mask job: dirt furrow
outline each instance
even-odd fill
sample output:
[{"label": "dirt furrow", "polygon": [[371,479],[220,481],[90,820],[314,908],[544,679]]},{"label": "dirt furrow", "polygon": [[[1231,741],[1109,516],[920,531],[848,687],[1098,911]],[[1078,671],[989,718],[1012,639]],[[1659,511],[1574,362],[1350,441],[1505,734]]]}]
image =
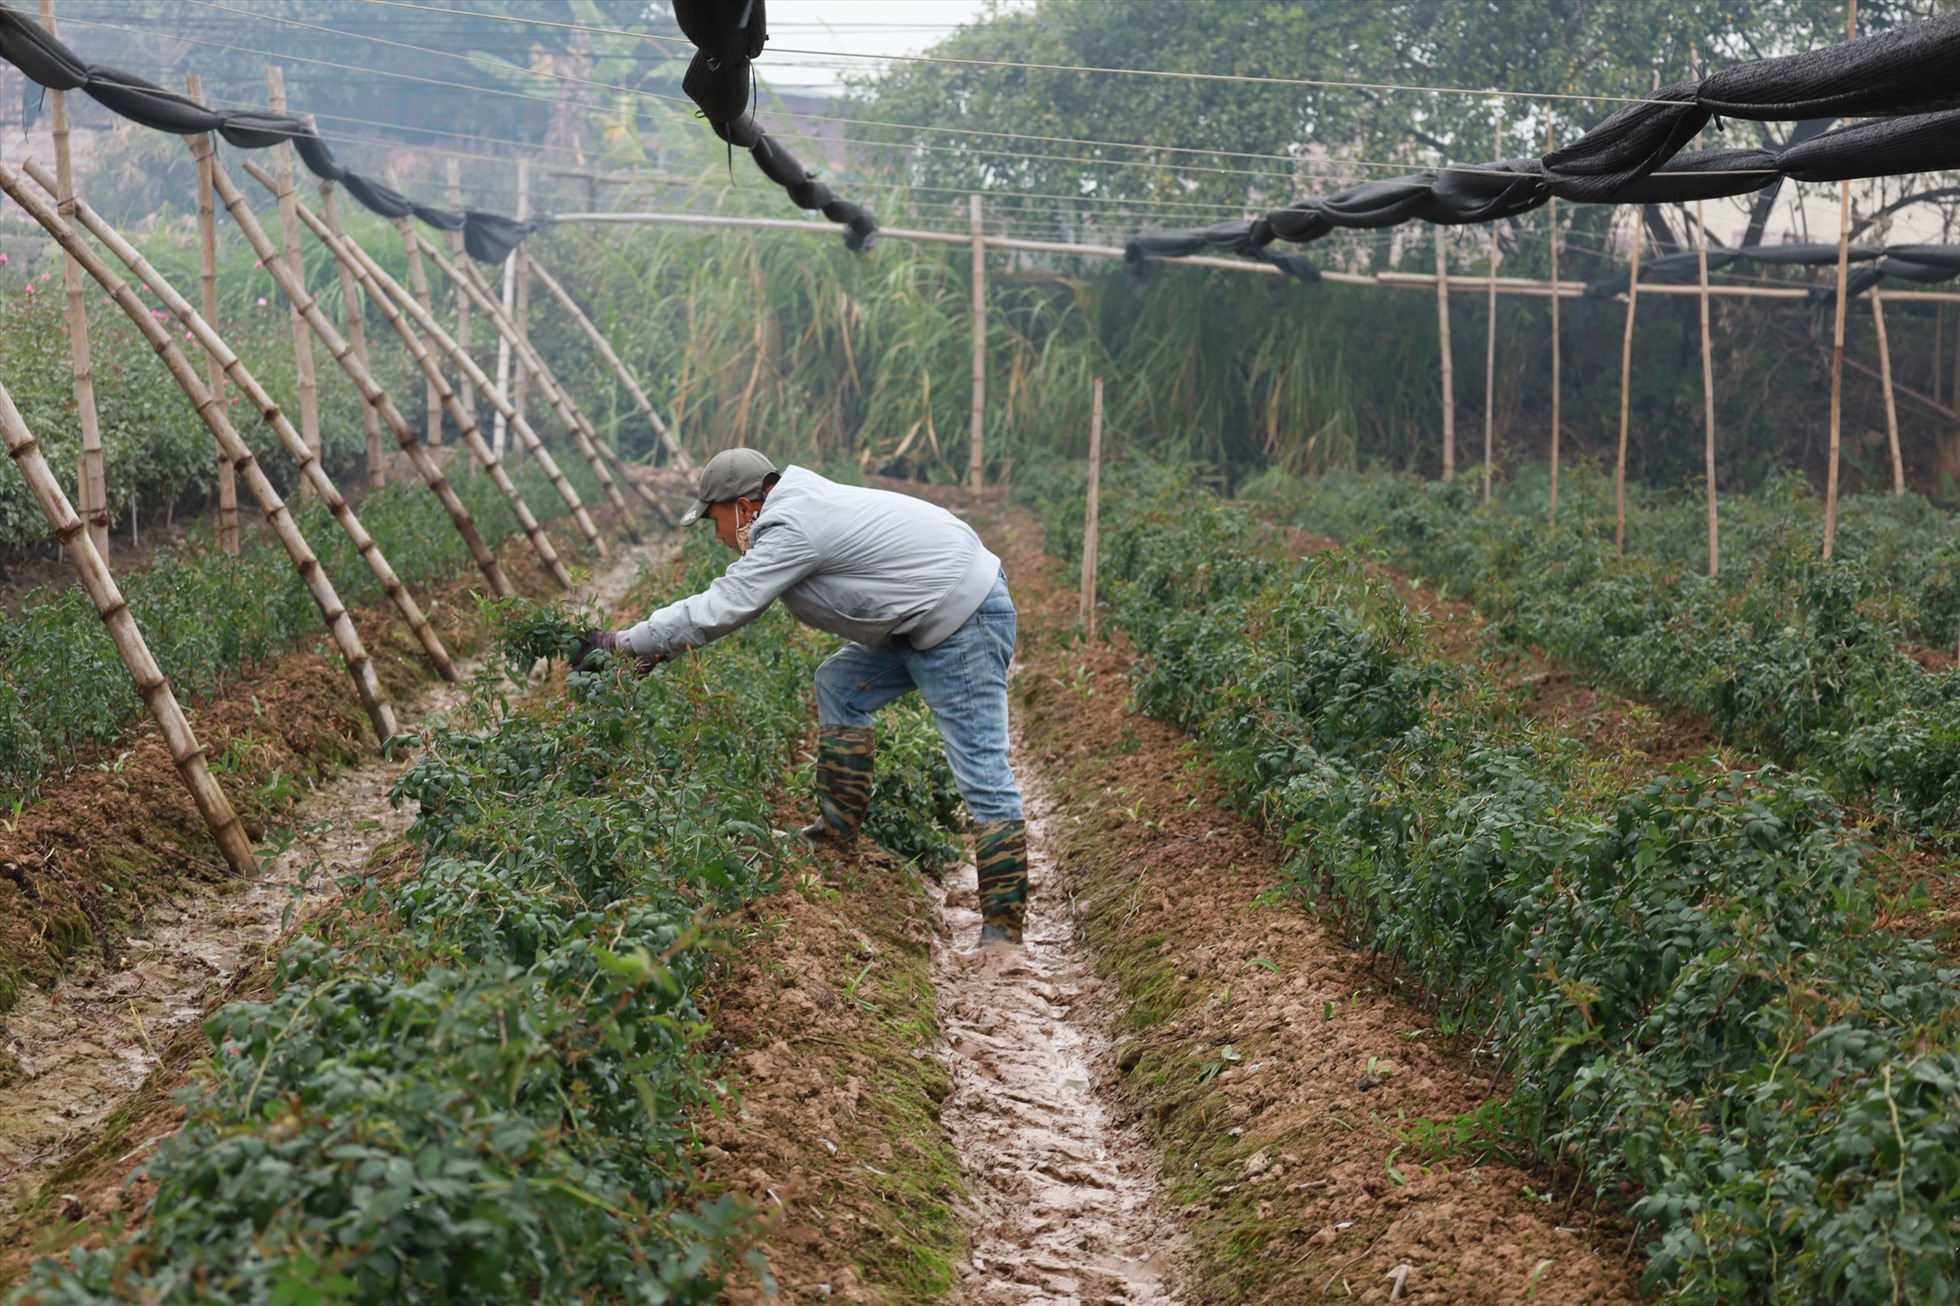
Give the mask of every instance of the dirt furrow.
[{"label": "dirt furrow", "polygon": [[[82,963],[51,989],[28,991],[0,1021],[0,1217],[10,1217],[33,1200],[45,1179],[98,1129],[159,1064],[168,1041],[200,1019],[241,970],[275,946],[302,915],[332,899],[338,881],[362,872],[373,852],[406,831],[414,812],[390,804],[388,793],[414,754],[385,758],[371,752],[296,806],[287,825],[293,836],[264,861],[263,875],[246,883],[189,883],[165,905],[152,910],[140,934],[124,939],[117,955]],[[605,609],[618,602],[658,545],[626,550],[587,583],[581,598]],[[438,722],[467,699],[467,682],[482,664],[463,665],[464,685],[433,684],[402,709],[405,729]],[[123,1158],[135,1165],[153,1138]]]},{"label": "dirt furrow", "polygon": [[[1028,786],[1032,887],[1025,949],[967,953],[979,927],[974,868],[962,865],[941,894],[942,937],[932,967],[944,1034],[941,1050],[955,1086],[944,1107],[944,1120],[958,1152],[973,1204],[972,1240],[959,1300],[972,1303],[1095,1302],[1141,1306],[1175,1303],[1172,1269],[1180,1239],[1160,1207],[1154,1160],[1135,1135],[1120,1126],[1098,1095],[1097,1083],[1111,1075],[1109,1011],[1096,997],[1101,986],[1078,947],[1072,904],[1053,876],[1049,848],[1053,806],[1039,786]],[[1019,766],[1024,785],[1033,773]]]}]

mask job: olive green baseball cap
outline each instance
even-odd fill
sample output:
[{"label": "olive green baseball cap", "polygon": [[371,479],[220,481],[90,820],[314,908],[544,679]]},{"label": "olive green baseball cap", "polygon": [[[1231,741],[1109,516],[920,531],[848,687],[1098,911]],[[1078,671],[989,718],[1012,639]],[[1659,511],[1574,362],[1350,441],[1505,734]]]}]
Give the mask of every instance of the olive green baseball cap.
[{"label": "olive green baseball cap", "polygon": [[689,526],[701,519],[712,504],[760,496],[767,478],[777,473],[777,468],[765,455],[751,448],[737,447],[716,454],[702,469],[697,488],[697,500],[681,518],[680,526]]}]

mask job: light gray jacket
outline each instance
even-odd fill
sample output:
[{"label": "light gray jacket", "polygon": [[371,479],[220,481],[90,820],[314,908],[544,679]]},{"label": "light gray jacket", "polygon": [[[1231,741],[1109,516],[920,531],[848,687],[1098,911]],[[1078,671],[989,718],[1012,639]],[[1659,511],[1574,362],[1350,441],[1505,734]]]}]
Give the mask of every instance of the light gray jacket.
[{"label": "light gray jacket", "polygon": [[712,642],[751,621],[779,597],[798,621],[847,639],[876,645],[904,635],[916,649],[929,649],[956,631],[984,601],[1001,575],[1001,564],[968,525],[944,509],[903,494],[838,484],[800,467],[789,466],[769,494],[751,529],[751,547],[704,591],[664,607],[624,633],[621,641],[634,655],[671,655]]}]

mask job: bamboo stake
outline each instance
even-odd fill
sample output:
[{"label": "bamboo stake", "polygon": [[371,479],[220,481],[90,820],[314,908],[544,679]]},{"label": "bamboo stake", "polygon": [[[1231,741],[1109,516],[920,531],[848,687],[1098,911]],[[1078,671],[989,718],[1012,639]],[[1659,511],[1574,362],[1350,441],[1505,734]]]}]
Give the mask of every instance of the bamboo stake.
[{"label": "bamboo stake", "polygon": [[971,271],[972,364],[969,473],[969,489],[976,491],[983,489],[985,480],[984,429],[987,348],[986,239],[984,232],[982,199],[977,193],[969,196],[969,211],[972,248]]},{"label": "bamboo stake", "polygon": [[[338,269],[344,314],[345,334],[355,357],[363,368],[371,369],[371,359],[368,346],[361,298],[354,280],[343,267]],[[386,482],[379,415],[371,405],[362,404],[368,482],[371,488],[381,488]],[[318,188],[321,198],[321,212],[330,229],[339,232],[342,227],[335,200],[334,183],[321,178]],[[312,114],[306,118],[310,126],[315,125]]]},{"label": "bamboo stake", "polygon": [[1439,341],[1441,373],[1443,438],[1442,455],[1442,479],[1446,482],[1454,478],[1455,470],[1455,417],[1451,323],[1445,229],[1439,225],[1433,228],[1436,266],[1435,285],[1439,326]]},{"label": "bamboo stake", "polygon": [[603,333],[557,280],[533,257],[527,253],[532,274],[561,303],[611,367],[631,396],[637,409],[646,417],[676,467],[683,471],[692,471],[692,464],[676,437],[654,408],[644,391],[616,353]]},{"label": "bamboo stake", "polygon": [[[1555,521],[1558,509],[1561,441],[1561,361],[1560,304],[1558,292],[1559,264],[1558,201],[1555,197],[1548,204],[1550,233],[1548,239],[1551,277],[1553,292],[1550,297],[1551,349],[1551,414],[1550,479],[1548,516]],[[1548,156],[1555,148],[1552,107],[1547,105],[1546,139]]]},{"label": "bamboo stake", "polygon": [[[319,218],[301,205],[297,214],[338,259],[351,266],[364,291],[386,317],[429,382],[438,385],[452,419],[456,421],[466,446],[510,503],[537,556],[564,589],[573,589],[573,582],[550,539],[501,462],[484,441],[473,412],[465,408],[419,337],[403,316],[402,309],[456,361],[476,367],[447,334],[350,236],[336,239]],[[246,170],[263,184],[271,184],[271,178],[254,164],[247,161]]]},{"label": "bamboo stake", "polygon": [[[1828,462],[1822,558],[1827,561],[1833,557],[1840,469],[1843,370],[1847,304],[1849,227],[1850,223],[1849,180],[1840,182],[1840,228],[1833,338]],[[1856,0],[1848,0],[1848,39],[1856,39]]]},{"label": "bamboo stake", "polygon": [[169,331],[154,318],[146,303],[17,175],[0,165],[0,189],[55,238],[110,295],[151,344],[260,505],[263,514],[319,608],[322,619],[340,651],[378,738],[382,743],[397,733],[395,718],[376,677],[372,663],[328,575],[299,530],[291,514],[250,449],[232,425],[215,391],[205,385]]},{"label": "bamboo stake", "polygon": [[438,465],[367,369],[362,367],[346,343],[307,292],[303,284],[290,275],[238,188],[212,154],[208,136],[196,135],[185,138],[195,158],[211,160],[210,173],[219,198],[289,300],[300,306],[301,314],[337,362],[358,387],[366,401],[380,412],[382,419],[447,512],[495,597],[508,597],[513,590],[470,515]]},{"label": "bamboo stake", "polygon": [[1487,328],[1487,361],[1484,429],[1483,467],[1481,481],[1481,500],[1486,504],[1490,501],[1494,452],[1496,325],[1497,302],[1496,271],[1500,255],[1498,226],[1492,223],[1489,240],[1490,282],[1488,289]]},{"label": "bamboo stake", "polygon": [[[200,245],[200,284],[204,318],[214,324],[217,320],[215,197],[208,173],[208,165],[198,164],[198,214]],[[217,535],[220,548],[231,554],[239,553],[241,542],[235,470],[229,461],[221,456],[217,459],[218,509]],[[215,356],[206,350],[207,382],[214,391],[221,389],[222,370]],[[202,105],[201,78],[192,74],[187,79],[187,95],[196,103]],[[39,175],[30,166],[27,171],[39,181]]]},{"label": "bamboo stake", "polygon": [[[469,355],[430,318],[416,321],[474,382],[517,435],[520,445],[537,460],[592,547],[601,558],[609,556],[608,548],[577,492],[527,419],[518,413],[505,391],[483,374]],[[461,286],[507,346],[515,345],[521,350],[514,328],[486,286],[473,278],[473,269],[466,263],[460,268],[431,247],[426,253],[436,269]],[[384,273],[375,278],[398,297],[407,293]],[[353,241],[348,243],[376,274],[381,270]],[[568,416],[567,420],[577,442],[584,443],[582,428]],[[414,316],[420,307],[402,304]],[[602,483],[611,484],[610,474],[601,474]],[[596,450],[587,456],[596,461]]]},{"label": "bamboo stake", "polygon": [[168,750],[222,856],[236,875],[249,876],[258,872],[257,858],[231,805],[205,763],[205,752],[144,640],[102,555],[94,548],[87,529],[60,488],[36,440],[23,421],[5,385],[0,382],[0,435],[67,553],[149,712],[157,723]]},{"label": "bamboo stake", "polygon": [[[78,497],[92,543],[106,565],[110,553],[110,520],[99,418],[95,398],[91,350],[81,269],[72,258],[65,258],[63,278],[72,372],[82,447],[77,474]],[[64,220],[71,219],[75,190],[70,143],[70,128],[64,92],[50,88],[46,92],[59,181],[58,204]],[[55,0],[40,0],[40,23],[50,37],[56,36]]]},{"label": "bamboo stake", "polygon": [[[409,591],[324,468],[265,389],[209,322],[126,240],[87,205],[78,203],[75,210],[82,226],[129,268],[173,313],[206,352],[208,387],[216,394],[220,375],[229,378],[275,433],[372,572],[393,605],[416,636],[439,677],[453,683],[460,679],[450,656]],[[50,182],[41,166],[29,161],[25,170],[45,190]]]},{"label": "bamboo stake", "polygon": [[[404,216],[393,220],[402,239],[407,262],[410,286],[424,309],[432,311],[429,283],[422,255],[422,243],[409,216]],[[432,446],[441,446],[444,410],[439,388],[432,384],[425,384],[426,397],[425,440]],[[387,184],[398,192],[402,189],[394,169],[390,168],[383,173]]]},{"label": "bamboo stake", "polygon": [[1713,383],[1707,257],[1707,235],[1702,201],[1698,200],[1696,210],[1700,297],[1700,326],[1705,416],[1705,469],[1708,542],[1708,575],[1714,578],[1719,572],[1719,549],[1716,482],[1715,405]]},{"label": "bamboo stake", "polygon": [[1640,262],[1643,229],[1637,211],[1632,227],[1631,272],[1627,297],[1627,314],[1624,333],[1620,398],[1620,421],[1615,482],[1616,531],[1615,536],[1615,554],[1625,554],[1625,485],[1629,430],[1631,367],[1637,305]]},{"label": "bamboo stake", "polygon": [[[497,347],[495,388],[508,397],[512,389],[511,367],[512,361],[511,345],[508,337],[500,334]],[[508,438],[511,421],[510,416],[501,407],[494,407],[492,449],[501,460],[509,453]],[[503,268],[501,294],[501,306],[507,316],[513,304],[515,284],[515,265],[507,260]],[[520,159],[519,166],[520,187],[528,182],[528,165]],[[514,402],[511,406],[512,414],[518,411]]]},{"label": "bamboo stake", "polygon": [[[637,542],[639,534],[632,524],[633,515],[599,451],[601,442],[597,431],[529,339],[524,326],[495,312],[490,315],[496,328],[507,336],[522,374],[533,378],[602,486],[604,493],[626,519],[629,532]],[[438,267],[448,275],[459,273],[475,281],[475,290],[485,308],[496,308],[495,301],[488,296],[486,284],[478,277],[472,264],[450,265],[438,258]],[[511,258],[525,258],[522,248],[512,252]],[[601,556],[606,554],[602,539],[598,542]]]},{"label": "bamboo stake", "polygon": [[[454,307],[457,324],[454,337],[465,351],[469,350],[472,340],[472,325],[468,300],[459,287],[454,294]],[[463,208],[463,197],[460,180],[460,160],[452,156],[446,159],[446,198],[452,209],[460,212]],[[474,417],[478,406],[474,385],[465,377],[460,386],[460,404]],[[459,230],[448,233],[453,256],[459,259],[467,257],[463,233]]]},{"label": "bamboo stake", "polygon": [[[506,276],[515,283],[515,300],[506,299],[506,314],[515,324],[513,365],[514,369],[512,400],[517,413],[528,418],[528,396],[531,380],[523,350],[516,345],[518,341],[529,342],[530,282],[526,265],[522,261],[506,258]],[[528,158],[519,158],[518,163],[518,195],[515,217],[519,222],[531,217],[531,178]]]},{"label": "bamboo stake", "polygon": [[[294,340],[301,430],[309,447],[317,457],[323,450],[319,416],[317,376],[312,348],[313,335],[299,310],[294,306],[289,312]],[[275,148],[276,167],[281,180],[280,199],[282,242],[287,266],[294,282],[304,288],[306,277],[297,223],[290,210],[295,201],[294,189],[293,147],[286,141]],[[274,115],[283,115],[287,109],[283,69],[273,64],[267,70],[270,109]]]},{"label": "bamboo stake", "polygon": [[1104,400],[1102,378],[1094,380],[1080,588],[1079,613],[1088,641],[1095,639],[1099,530],[1099,489]]},{"label": "bamboo stake", "polygon": [[1896,398],[1894,388],[1889,345],[1882,295],[1878,287],[1874,286],[1870,293],[1874,321],[1880,358],[1881,380],[1887,422],[1888,440],[1892,469],[1893,494],[1901,497],[1905,492],[1905,484]]}]

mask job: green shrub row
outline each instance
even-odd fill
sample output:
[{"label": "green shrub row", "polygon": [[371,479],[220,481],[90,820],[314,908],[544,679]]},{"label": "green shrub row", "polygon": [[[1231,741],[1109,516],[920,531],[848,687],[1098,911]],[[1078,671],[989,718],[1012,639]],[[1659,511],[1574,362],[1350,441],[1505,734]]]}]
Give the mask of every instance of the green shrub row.
[{"label": "green shrub row", "polygon": [[[1137,706],[1194,734],[1233,793],[1288,849],[1287,874],[1300,899],[1421,988],[1444,1029],[1476,1037],[1509,1073],[1508,1121],[1550,1162],[1611,1202],[1624,1193],[1643,1237],[1648,1287],[1692,1303],[1949,1301],[1960,1295],[1960,1031],[1954,1012],[1960,981],[1930,946],[1874,927],[1877,899],[1861,868],[1871,851],[1828,794],[1806,778],[1774,768],[1704,776],[1680,767],[1628,786],[1575,742],[1520,719],[1479,671],[1439,659],[1420,619],[1350,553],[1290,559],[1256,517],[1162,473],[1145,472],[1106,491],[1101,593],[1141,655],[1134,686]],[[1065,543],[1080,510],[1078,498],[1052,516]]]},{"label": "green shrub row", "polygon": [[[409,872],[356,882],[346,905],[307,927],[281,954],[268,997],[227,1006],[206,1022],[213,1052],[186,1097],[188,1118],[145,1167],[157,1186],[144,1226],[106,1247],[43,1263],[10,1301],[45,1306],[108,1302],[560,1301],[681,1302],[712,1300],[724,1268],[752,1234],[750,1212],[701,1188],[688,1166],[692,1118],[730,1106],[712,1063],[698,994],[722,947],[714,923],[803,865],[801,852],[771,836],[772,810],[808,724],[811,675],[824,642],[774,612],[742,634],[640,680],[609,670],[571,675],[566,692],[475,734],[439,730],[395,791],[422,806],[411,836],[422,856]],[[575,622],[512,603],[505,645],[519,674],[537,654],[567,651]],[[877,812],[884,827],[922,840],[944,800],[927,776],[908,770],[898,788],[925,797],[919,810]],[[699,537],[685,584],[702,582],[724,561]],[[892,730],[915,741],[932,727],[914,706],[892,714]]]},{"label": "green shrub row", "polygon": [[1777,481],[1757,495],[1722,504],[1724,563],[1719,579],[1707,578],[1704,508],[1663,496],[1629,513],[1627,556],[1614,553],[1611,484],[1595,475],[1568,476],[1556,525],[1547,521],[1542,497],[1529,491],[1480,507],[1473,477],[1445,485],[1387,476],[1332,476],[1287,496],[1298,521],[1313,530],[1379,546],[1405,567],[1475,601],[1498,639],[1534,647],[1621,690],[1669,708],[1705,717],[1723,739],[1817,774],[1846,798],[1872,804],[1905,829],[1945,842],[1960,838],[1960,673],[1928,673],[1900,648],[1914,639],[1949,644],[1960,605],[1960,530],[1920,499],[1864,498],[1847,503],[1833,562],[1821,561],[1817,507],[1796,479]]},{"label": "green shrub row", "polygon": [[[193,702],[213,696],[251,667],[324,635],[317,607],[279,544],[262,533],[235,557],[216,548],[208,531],[198,530],[182,549],[156,554],[149,566],[118,581],[147,642],[180,698]],[[0,801],[20,801],[43,779],[73,763],[78,750],[112,741],[140,717],[144,709],[91,603],[76,585],[27,592],[12,613],[0,612]],[[439,501],[419,481],[393,485],[367,495],[360,517],[405,583],[414,586],[462,573],[474,563]],[[301,528],[345,603],[355,606],[384,602],[380,586],[345,535],[316,501],[295,508]],[[461,474],[452,482],[490,544],[526,548],[515,512],[487,477]],[[535,464],[527,460],[513,472],[527,500],[543,520],[558,520],[565,507]],[[581,459],[560,464],[583,498],[596,503],[600,488]]]}]

